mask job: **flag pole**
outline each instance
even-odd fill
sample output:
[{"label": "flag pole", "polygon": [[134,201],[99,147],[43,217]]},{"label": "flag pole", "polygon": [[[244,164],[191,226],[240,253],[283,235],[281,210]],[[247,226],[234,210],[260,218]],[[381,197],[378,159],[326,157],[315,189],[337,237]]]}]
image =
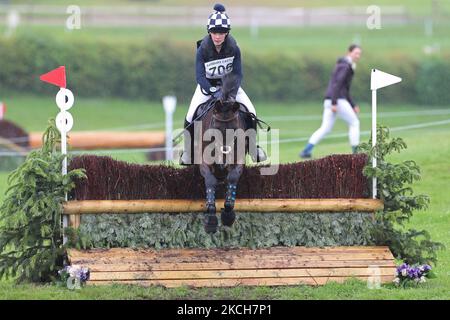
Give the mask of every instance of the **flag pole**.
[{"label": "flag pole", "polygon": [[[377,118],[376,120],[377,114],[377,90],[372,90],[372,146],[373,150],[376,145],[377,139]],[[377,178],[373,176],[372,183],[372,195],[373,199],[375,199],[377,195]],[[375,169],[377,165],[377,161],[376,154],[375,151],[372,156],[372,167]]]},{"label": "flag pole", "polygon": [[[371,82],[370,86],[372,93],[372,148],[373,152],[372,159],[372,167],[375,169],[377,166],[377,154],[374,149],[377,143],[377,90],[384,87],[403,81],[401,78],[387,73],[376,69],[372,69],[371,76]],[[377,196],[377,181],[376,177],[373,177],[372,182],[373,183],[372,190],[372,197],[375,199]]]}]

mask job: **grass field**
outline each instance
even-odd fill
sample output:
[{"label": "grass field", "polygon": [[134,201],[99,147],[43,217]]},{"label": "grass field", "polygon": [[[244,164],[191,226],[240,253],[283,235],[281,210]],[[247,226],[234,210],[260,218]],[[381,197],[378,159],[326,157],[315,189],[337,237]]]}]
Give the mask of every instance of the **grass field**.
[{"label": "grass field", "polygon": [[[410,13],[423,15],[431,13],[432,1],[410,0],[379,0],[375,1],[369,0],[355,0],[351,1],[345,0],[333,0],[331,3],[330,0],[283,0],[279,1],[263,0],[228,0],[223,2],[228,9],[238,6],[259,6],[282,7],[303,7],[310,8],[327,6],[331,7],[350,6],[355,6],[366,7],[371,5],[388,6],[404,6]],[[203,6],[212,7],[213,4],[221,1],[199,0],[108,0],[77,0],[76,4],[83,6],[89,5],[90,6],[99,5],[103,6],[108,5],[120,5],[125,6],[129,5],[142,6],[142,5],[149,6]],[[71,0],[32,0],[12,0],[11,4],[35,4],[58,5],[70,5],[75,3]],[[446,1],[438,1],[439,4],[442,9],[450,10],[450,4]]]},{"label": "grass field", "polygon": [[[411,56],[420,57],[424,56],[424,47],[431,46],[439,49],[438,54],[450,54],[450,38],[447,33],[450,26],[450,1],[437,1],[440,19],[435,20],[432,37],[425,34],[424,21],[430,14],[432,6],[432,1],[398,1],[379,0],[375,2],[367,0],[358,0],[350,2],[346,0],[336,0],[332,2],[325,0],[316,1],[308,0],[298,1],[294,0],[272,1],[265,0],[261,1],[252,0],[238,1],[232,0],[225,3],[230,9],[235,5],[258,5],[319,7],[326,6],[360,6],[377,5],[404,6],[410,16],[412,23],[407,25],[393,25],[385,24],[381,19],[381,30],[369,30],[364,23],[358,25],[319,27],[259,27],[257,35],[253,35],[249,27],[232,27],[232,33],[237,39],[245,57],[245,53],[267,53],[276,52],[296,56],[315,56],[335,59],[336,55],[343,54],[348,44],[355,42],[360,43],[364,49],[364,55],[368,61],[372,61],[376,58],[399,56]],[[69,32],[62,26],[44,26],[20,25],[16,31],[17,35],[27,34],[35,38],[52,38],[64,41],[114,42],[118,45],[126,45],[132,43],[163,41],[170,41],[187,44],[194,50],[196,41],[202,38],[205,34],[205,25],[174,26],[128,27],[89,27],[82,24],[81,29]],[[85,1],[76,1],[80,6],[89,5],[152,5],[156,6],[169,5],[203,5],[212,6],[213,1],[191,0],[177,0],[133,1],[119,0],[107,1],[103,0]],[[51,4],[55,5],[74,4],[68,0],[55,1],[43,0],[35,0],[32,4]],[[16,4],[31,3],[26,0],[11,1]],[[0,34],[4,33],[5,25],[0,25]]]},{"label": "grass field", "polygon": [[[189,288],[167,289],[159,287],[120,286],[88,287],[75,291],[50,285],[14,284],[13,280],[0,280],[0,299],[293,299],[450,299],[450,193],[450,106],[389,105],[383,103],[383,94],[379,94],[379,123],[387,125],[392,129],[392,135],[402,137],[408,145],[408,150],[390,157],[392,161],[414,160],[422,167],[422,180],[414,185],[415,192],[427,194],[431,197],[430,207],[425,211],[415,213],[409,224],[412,228],[429,230],[433,240],[444,243],[448,249],[439,252],[437,265],[434,271],[438,277],[417,288],[400,289],[388,284],[377,290],[368,289],[366,283],[352,279],[343,284],[332,283],[321,287],[295,286],[289,287],[240,287],[220,289],[193,289]],[[380,5],[385,6],[403,6],[416,23],[405,26],[383,25],[381,30],[368,30],[365,25],[338,27],[260,27],[256,37],[249,28],[233,27],[232,34],[237,38],[245,61],[247,54],[284,54],[297,57],[318,57],[333,60],[344,53],[348,43],[357,42],[363,46],[363,63],[379,59],[411,57],[425,59],[424,46],[435,46],[441,48],[437,55],[450,55],[449,18],[450,0],[438,1],[440,17],[434,27],[432,36],[425,36],[423,19],[432,13],[432,0],[282,0],[278,1],[260,0],[229,0],[223,2],[232,17],[233,8],[240,6],[327,7]],[[15,35],[27,35],[35,38],[74,42],[107,42],[119,46],[146,42],[151,44],[166,41],[180,43],[195,48],[195,42],[205,35],[205,25],[178,27],[120,27],[103,28],[85,27],[68,33],[63,26],[29,26],[19,25]],[[161,104],[144,100],[94,99],[76,97],[75,106],[70,110],[75,120],[74,130],[164,130],[164,112]],[[284,163],[298,161],[298,154],[314,130],[320,125],[322,109],[321,91],[316,101],[285,104],[255,101],[258,115],[280,133],[280,161]],[[8,106],[7,119],[14,121],[28,131],[43,131],[49,119],[59,113],[53,96],[39,97],[22,93],[9,93],[1,90],[0,97]],[[191,0],[11,0],[11,4],[43,4],[50,5],[111,6],[115,5],[184,6],[192,5],[212,7],[216,1]],[[338,120],[333,132],[315,148],[313,155],[317,158],[332,154],[350,152],[345,124]],[[370,105],[361,103],[361,141],[368,141],[370,126]],[[110,154],[116,159],[138,163],[146,163],[144,152],[119,151]],[[187,108],[187,104],[179,104],[175,114],[175,126],[181,127]],[[0,171],[0,204],[7,188],[6,180],[9,173]],[[0,35],[4,35],[4,24],[0,28]]]},{"label": "grass field", "polygon": [[[75,292],[49,285],[14,285],[11,280],[0,282],[0,299],[174,299],[183,298],[276,299],[450,299],[450,252],[446,250],[438,253],[439,263],[435,269],[437,278],[416,289],[399,289],[389,285],[384,286],[379,290],[369,290],[364,282],[351,280],[344,284],[331,284],[317,288],[302,286],[275,288],[264,287],[254,288],[239,287],[227,289],[166,289],[158,287],[146,288],[131,286],[88,287]],[[410,223],[411,227],[428,230],[434,240],[442,242],[450,249],[450,200],[448,196],[450,176],[450,106],[435,107],[404,105],[384,105],[381,96],[379,110],[379,122],[393,128],[393,136],[401,136],[409,146],[405,152],[392,156],[393,161],[414,159],[422,167],[422,180],[415,185],[416,192],[431,195],[431,204],[429,209],[415,214]],[[84,99],[79,98],[71,110],[75,120],[74,130],[113,129],[123,127],[130,129],[143,129],[138,125],[147,125],[157,129],[162,129],[163,113],[161,105],[144,101],[106,100]],[[273,129],[280,129],[280,138],[283,142],[280,146],[281,162],[298,161],[297,155],[308,136],[320,125],[321,101],[312,103],[305,103],[282,105],[271,103],[255,103],[260,116],[271,124]],[[21,125],[28,131],[36,131],[45,129],[48,118],[56,115],[57,109],[53,97],[47,98],[10,94],[3,97],[4,101],[9,101],[7,118]],[[348,153],[350,148],[345,136],[346,128],[342,121],[338,121],[331,136],[317,146],[315,156],[319,157],[334,153]],[[363,104],[361,118],[362,141],[368,140],[367,132],[370,128],[369,106]],[[118,159],[143,163],[145,159],[142,153],[113,154]],[[181,123],[188,106],[179,105],[175,114],[176,125]],[[6,187],[7,173],[0,173],[0,202]]]}]

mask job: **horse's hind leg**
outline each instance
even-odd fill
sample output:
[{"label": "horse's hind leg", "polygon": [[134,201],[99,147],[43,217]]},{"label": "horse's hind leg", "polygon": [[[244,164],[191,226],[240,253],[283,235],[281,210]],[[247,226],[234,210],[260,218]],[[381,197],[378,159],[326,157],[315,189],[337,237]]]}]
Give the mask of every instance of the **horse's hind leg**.
[{"label": "horse's hind leg", "polygon": [[230,226],[234,223],[235,219],[235,215],[234,208],[237,192],[237,184],[242,173],[243,165],[235,165],[229,172],[227,178],[227,188],[225,198],[224,208],[221,214],[221,218],[222,224],[227,225],[225,226]]},{"label": "horse's hind leg", "polygon": [[216,233],[218,225],[218,220],[216,215],[215,196],[215,192],[217,180],[213,173],[211,172],[211,168],[205,164],[200,164],[200,171],[205,180],[206,194],[206,209],[204,215],[204,228],[207,233]]}]

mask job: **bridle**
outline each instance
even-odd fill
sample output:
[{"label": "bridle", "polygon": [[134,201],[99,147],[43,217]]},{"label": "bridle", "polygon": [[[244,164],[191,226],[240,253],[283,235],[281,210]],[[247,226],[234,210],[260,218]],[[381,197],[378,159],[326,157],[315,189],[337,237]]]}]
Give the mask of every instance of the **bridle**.
[{"label": "bridle", "polygon": [[229,118],[225,119],[221,119],[217,117],[213,114],[212,117],[215,121],[221,122],[225,123],[230,122],[236,119],[239,115],[238,111],[237,113],[236,111],[235,115]]},{"label": "bridle", "polygon": [[[211,118],[211,122],[215,122],[215,121],[223,123],[227,123],[232,121],[238,119],[239,115],[239,111],[237,109],[233,116],[225,119],[218,118],[214,113]],[[220,150],[222,153],[223,154],[227,154],[231,152],[236,140],[236,135],[233,140],[233,145],[224,145],[220,146]],[[215,108],[215,104],[214,107],[212,108]]]}]

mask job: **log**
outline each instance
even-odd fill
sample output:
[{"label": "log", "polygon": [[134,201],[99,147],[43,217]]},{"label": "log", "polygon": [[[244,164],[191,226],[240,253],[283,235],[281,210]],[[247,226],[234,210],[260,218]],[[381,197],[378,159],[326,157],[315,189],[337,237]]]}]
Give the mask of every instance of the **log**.
[{"label": "log", "polygon": [[[111,131],[83,131],[79,132],[70,132],[68,135],[68,143],[72,148],[77,149],[89,150],[100,149],[138,148],[148,148],[163,145],[165,142],[165,131],[126,132]],[[30,148],[38,148],[42,146],[42,132],[32,132],[29,134]]]},{"label": "log", "polygon": [[[236,199],[235,211],[241,212],[283,213],[322,212],[374,212],[383,209],[383,201],[376,199]],[[73,215],[80,214],[121,213],[180,213],[205,212],[205,200],[155,199],[152,200],[89,200],[69,201],[63,204],[64,214],[69,214]],[[217,200],[216,207],[221,209],[224,200]]]}]

